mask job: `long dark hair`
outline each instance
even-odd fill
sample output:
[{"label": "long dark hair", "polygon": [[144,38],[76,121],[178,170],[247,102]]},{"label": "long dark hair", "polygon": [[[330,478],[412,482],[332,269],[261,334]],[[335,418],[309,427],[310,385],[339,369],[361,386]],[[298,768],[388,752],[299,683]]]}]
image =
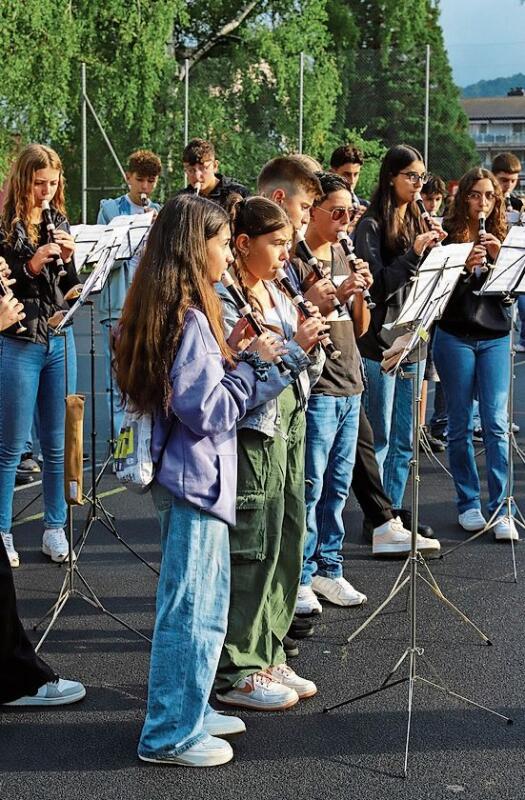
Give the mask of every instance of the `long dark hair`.
[{"label": "long dark hair", "polygon": [[[260,236],[275,232],[285,227],[290,227],[291,223],[284,209],[271,200],[263,197],[256,196],[248,199],[239,199],[234,202],[230,210],[234,242],[239,235],[244,234],[251,238],[256,238]],[[246,268],[241,254],[235,251],[235,261],[232,268],[242,290],[250,305],[262,312],[261,306],[256,296],[252,293],[245,280]]]},{"label": "long dark hair", "polygon": [[491,181],[495,195],[495,204],[493,209],[486,221],[486,230],[495,236],[502,242],[507,232],[507,227],[503,194],[499,183],[491,171],[480,167],[475,167],[464,174],[460,179],[457,192],[452,201],[446,215],[444,222],[444,227],[449,234],[449,242],[470,242],[470,236],[468,210],[468,195],[475,183],[486,178]]},{"label": "long dark hair", "polygon": [[141,412],[152,412],[162,406],[167,412],[171,397],[170,371],[182,336],[184,317],[190,307],[198,308],[204,313],[223,356],[228,363],[233,364],[233,355],[225,340],[220,302],[208,276],[206,243],[230,223],[227,213],[217,204],[198,196],[185,194],[170,199],[162,209],[150,232],[146,247],[125,300],[116,349],[116,366],[117,382],[124,397],[130,401],[134,409]]},{"label": "long dark hair", "polygon": [[382,244],[386,252],[390,255],[395,255],[406,252],[412,245],[416,236],[425,231],[425,227],[415,203],[409,204],[403,219],[397,214],[397,203],[395,191],[391,180],[414,161],[423,161],[422,155],[414,148],[404,144],[390,147],[383,159],[380,170],[378,184],[371,199],[370,205],[363,217],[371,216],[379,221],[381,232]]}]

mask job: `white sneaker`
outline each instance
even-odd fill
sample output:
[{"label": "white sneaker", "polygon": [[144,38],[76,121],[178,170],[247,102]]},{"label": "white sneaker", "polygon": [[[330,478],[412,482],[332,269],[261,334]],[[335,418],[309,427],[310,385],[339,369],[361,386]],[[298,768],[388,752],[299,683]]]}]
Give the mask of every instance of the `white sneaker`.
[{"label": "white sneaker", "polygon": [[516,423],[513,422],[511,426],[512,433],[516,433],[515,434],[520,432],[520,426]]},{"label": "white sneaker", "polygon": [[312,583],[312,587],[315,592],[321,595],[332,603],[336,605],[348,607],[353,606],[359,606],[363,604],[367,601],[367,596],[357,590],[343,577],[333,578],[329,578],[318,576],[314,576]]},{"label": "white sneaker", "polygon": [[481,530],[486,526],[487,522],[479,508],[472,508],[458,515],[458,522],[463,529],[468,532],[475,532]]},{"label": "white sneaker", "polygon": [[300,699],[304,699],[312,696],[317,693],[317,688],[314,682],[310,680],[301,677],[285,663],[271,667],[266,671],[275,681],[296,691]]},{"label": "white sneaker", "polygon": [[519,540],[519,535],[513,518],[506,515],[498,517],[493,529],[495,540],[498,541],[502,541]]},{"label": "white sneaker", "polygon": [[86,690],[82,683],[59,678],[57,681],[46,683],[38,689],[37,695],[29,696],[24,696],[13,701],[3,704],[11,706],[40,706],[63,705],[74,703],[84,698],[86,694]]},{"label": "white sneaker", "polygon": [[14,546],[13,535],[10,533],[6,533],[2,532],[1,535],[5,548],[9,561],[11,568],[17,568],[20,564],[19,555]]},{"label": "white sneaker", "polygon": [[265,672],[257,672],[245,678],[234,687],[223,694],[216,693],[216,698],[222,703],[243,708],[250,708],[263,711],[275,711],[284,710],[293,706],[299,701],[299,696],[295,690],[275,680]]},{"label": "white sneaker", "polygon": [[525,352],[525,344],[518,343],[514,345],[514,349],[516,352],[523,353]]},{"label": "white sneaker", "polygon": [[229,743],[219,738],[206,734],[205,738],[201,741],[196,743],[180,754],[146,755],[139,752],[138,755],[141,760],[153,763],[194,767],[207,767],[218,766],[227,763],[233,759],[233,749]]},{"label": "white sneaker", "polygon": [[309,585],[300,585],[297,598],[295,612],[299,616],[303,616],[318,615],[322,613],[322,607],[311,586]]},{"label": "white sneaker", "polygon": [[[405,529],[399,517],[397,517],[386,522],[373,530],[373,553],[374,557],[383,556],[405,555],[410,553],[411,545],[411,532]],[[416,541],[417,550],[423,555],[437,555],[440,551],[440,543],[435,539],[426,538],[418,534]]]},{"label": "white sneaker", "polygon": [[246,732],[246,726],[243,720],[235,716],[231,716],[227,715],[223,712],[212,709],[204,716],[204,731],[212,736],[234,736]]},{"label": "white sneaker", "polygon": [[[53,562],[60,563],[64,562],[68,556],[68,543],[63,528],[53,528],[44,530],[42,542],[42,552],[46,555],[50,557]],[[76,561],[76,555],[73,550],[73,560]]]}]

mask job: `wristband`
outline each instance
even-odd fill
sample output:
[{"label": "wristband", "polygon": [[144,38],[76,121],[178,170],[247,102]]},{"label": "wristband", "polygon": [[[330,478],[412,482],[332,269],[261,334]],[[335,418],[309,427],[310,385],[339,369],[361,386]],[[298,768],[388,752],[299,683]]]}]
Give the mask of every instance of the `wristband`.
[{"label": "wristband", "polygon": [[33,279],[37,277],[39,273],[34,272],[31,268],[30,263],[28,260],[23,266],[23,270],[26,276],[30,278],[31,279]]}]

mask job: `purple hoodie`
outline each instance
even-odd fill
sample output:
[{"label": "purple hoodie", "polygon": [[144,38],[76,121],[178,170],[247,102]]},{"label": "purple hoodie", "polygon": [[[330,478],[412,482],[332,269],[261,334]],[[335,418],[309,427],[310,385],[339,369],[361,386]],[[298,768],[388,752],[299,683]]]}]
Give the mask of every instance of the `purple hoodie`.
[{"label": "purple hoodie", "polygon": [[[155,479],[176,496],[232,525],[235,525],[235,514],[237,479],[237,449],[236,424],[246,413],[248,399],[254,391],[256,376],[250,364],[241,362],[232,370],[225,371],[223,358],[205,315],[194,307],[185,314],[183,333],[170,374],[173,391],[169,418],[160,412],[155,416],[152,439],[152,457],[157,466]],[[169,437],[159,464],[159,457],[168,433]]]}]

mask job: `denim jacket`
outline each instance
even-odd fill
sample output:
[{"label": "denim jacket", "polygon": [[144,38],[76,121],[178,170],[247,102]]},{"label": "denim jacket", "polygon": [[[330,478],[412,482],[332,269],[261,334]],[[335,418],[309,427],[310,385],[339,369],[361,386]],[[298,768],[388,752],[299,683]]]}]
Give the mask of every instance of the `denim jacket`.
[{"label": "denim jacket", "polygon": [[[127,260],[118,259],[112,266],[108,280],[99,297],[98,309],[103,319],[111,318],[117,320],[121,315],[126,295],[132,280],[135,266],[133,259]],[[101,201],[97,221],[98,225],[107,225],[117,216],[133,214],[127,195],[123,195],[117,198],[105,199]],[[160,207],[159,203],[151,202],[151,207],[158,211]]]},{"label": "denim jacket", "polygon": [[[266,382],[257,382],[254,393],[247,404],[247,413],[239,422],[237,427],[257,430],[273,438],[280,429],[280,418],[277,397],[285,388],[297,379],[300,383],[304,396],[308,398],[311,388],[321,375],[325,359],[324,351],[318,346],[308,356],[293,339],[297,326],[297,313],[292,303],[270,280],[265,284],[272,297],[282,323],[287,352],[283,357],[283,362],[290,371],[288,375],[282,375],[275,365],[271,365]],[[219,283],[216,288],[223,305],[223,314],[226,336],[228,336],[241,315],[224,286]]]},{"label": "denim jacket", "polygon": [[168,416],[160,409],[154,416],[151,448],[153,461],[156,465],[155,479],[177,497],[215,516],[229,524],[234,526],[237,479],[237,443],[236,424],[245,414],[256,384],[256,374],[249,364],[241,362],[232,370],[225,370],[222,355],[204,314],[195,308],[190,308],[185,315],[182,338],[170,374],[172,389],[171,410]]}]

